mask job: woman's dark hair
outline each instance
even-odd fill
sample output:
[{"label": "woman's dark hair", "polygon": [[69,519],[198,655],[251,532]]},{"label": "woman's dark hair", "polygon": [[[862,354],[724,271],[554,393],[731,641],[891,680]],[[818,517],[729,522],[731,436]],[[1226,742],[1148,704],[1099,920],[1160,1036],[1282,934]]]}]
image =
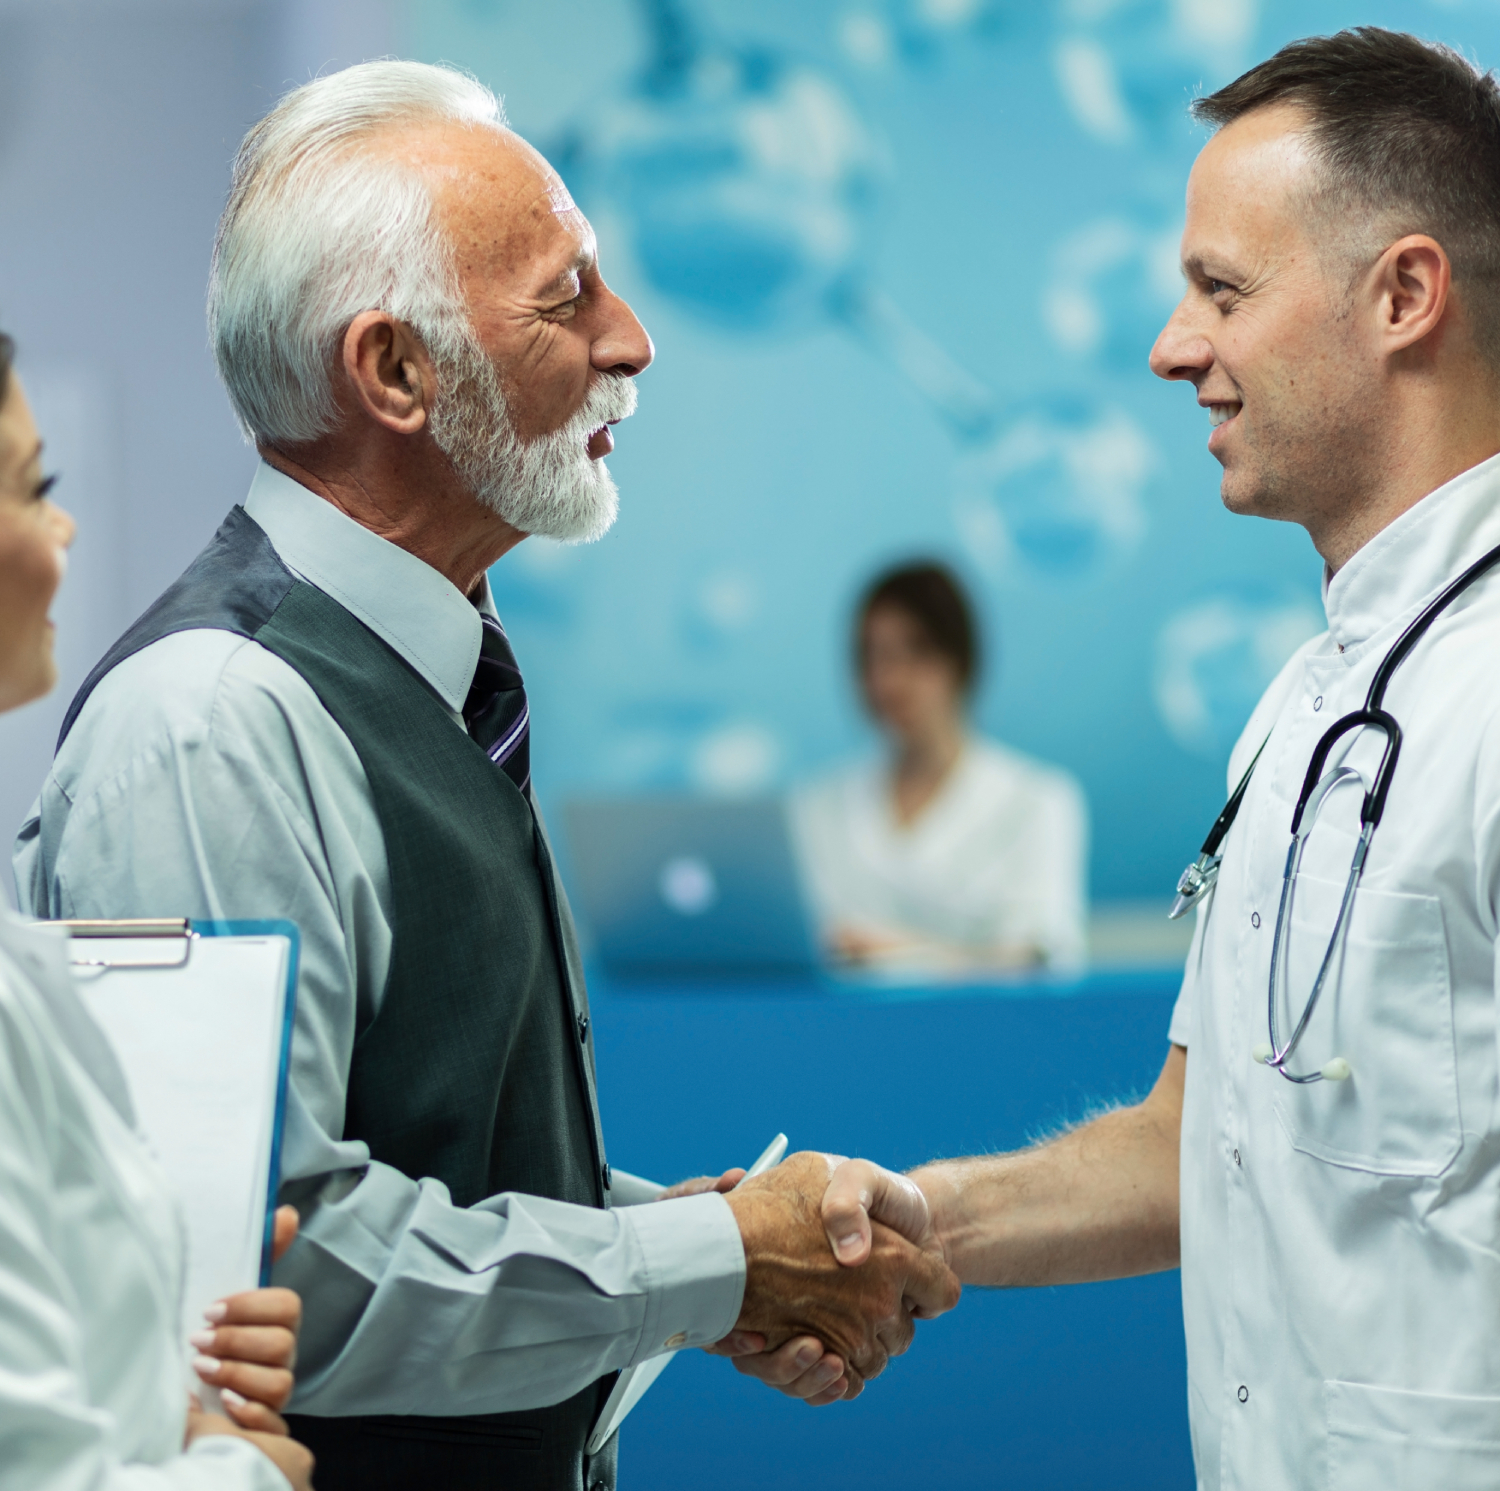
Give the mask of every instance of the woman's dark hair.
[{"label": "woman's dark hair", "polygon": [[0,332],[0,406],[4,403],[9,391],[11,369],[15,352],[14,340],[7,334]]},{"label": "woman's dark hair", "polygon": [[856,666],[863,671],[866,623],[874,611],[887,608],[901,611],[915,623],[930,648],[953,663],[962,690],[971,690],[980,666],[980,645],[972,609],[962,586],[950,569],[935,561],[918,561],[888,570],[877,577],[866,589],[856,612],[854,643]]}]

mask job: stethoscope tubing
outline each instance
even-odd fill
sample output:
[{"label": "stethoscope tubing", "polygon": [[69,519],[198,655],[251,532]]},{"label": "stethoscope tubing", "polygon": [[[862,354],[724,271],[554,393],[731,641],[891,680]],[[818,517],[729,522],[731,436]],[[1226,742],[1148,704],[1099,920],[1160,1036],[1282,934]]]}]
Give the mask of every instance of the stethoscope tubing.
[{"label": "stethoscope tubing", "polygon": [[[1293,1073],[1285,1065],[1304,1035],[1347,934],[1355,893],[1363,874],[1375,828],[1383,815],[1404,738],[1398,721],[1382,707],[1392,677],[1436,619],[1475,582],[1500,562],[1500,546],[1495,546],[1458,576],[1411,621],[1388,651],[1376,671],[1362,708],[1340,718],[1321,737],[1310,760],[1294,812],[1273,941],[1268,986],[1268,1025],[1271,1042],[1265,1061],[1287,1080],[1301,1085],[1324,1080],[1330,1072]],[[1361,828],[1335,927],[1301,1015],[1284,1047],[1278,1039],[1276,1006],[1294,887],[1304,844],[1329,789],[1344,777],[1345,767],[1325,779],[1323,771],[1333,747],[1346,733],[1365,728],[1380,729],[1386,740],[1381,760],[1361,806]],[[1214,889],[1222,858],[1219,849],[1240,811],[1252,776],[1270,739],[1267,735],[1212,827],[1195,862],[1182,875],[1170,916],[1178,917]],[[1302,825],[1310,803],[1314,809],[1305,829]]]}]

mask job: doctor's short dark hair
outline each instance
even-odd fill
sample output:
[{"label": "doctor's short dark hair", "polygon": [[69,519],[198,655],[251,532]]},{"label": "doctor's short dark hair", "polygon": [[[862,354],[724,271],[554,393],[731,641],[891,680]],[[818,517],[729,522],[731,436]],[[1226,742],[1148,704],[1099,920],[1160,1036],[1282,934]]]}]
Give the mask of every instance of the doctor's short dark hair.
[{"label": "doctor's short dark hair", "polygon": [[864,669],[866,625],[872,613],[881,609],[900,610],[913,621],[931,649],[953,663],[962,690],[971,692],[980,667],[980,645],[972,607],[960,582],[948,567],[936,561],[920,560],[889,569],[879,575],[866,587],[856,611],[853,642],[856,669]]},{"label": "doctor's short dark hair", "polygon": [[1472,335],[1487,361],[1500,367],[1500,90],[1493,72],[1482,72],[1454,49],[1378,27],[1361,27],[1293,42],[1219,91],[1196,100],[1191,108],[1198,121],[1220,128],[1255,110],[1279,104],[1295,105],[1308,116],[1307,136],[1325,178],[1313,205],[1322,209],[1331,232],[1369,262],[1400,236],[1423,232],[1438,241],[1450,257],[1458,299],[1468,313]]}]

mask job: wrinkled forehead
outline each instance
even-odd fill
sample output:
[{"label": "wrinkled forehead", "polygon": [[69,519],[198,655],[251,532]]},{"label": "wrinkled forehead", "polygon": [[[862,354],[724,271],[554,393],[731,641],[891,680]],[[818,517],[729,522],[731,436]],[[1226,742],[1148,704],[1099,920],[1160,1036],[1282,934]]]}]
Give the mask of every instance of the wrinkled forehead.
[{"label": "wrinkled forehead", "polygon": [[394,155],[421,170],[431,184],[435,209],[452,242],[461,274],[482,273],[531,276],[543,267],[555,271],[563,261],[593,254],[593,234],[559,175],[536,149],[515,133],[495,126],[452,123],[427,126],[390,145]]}]

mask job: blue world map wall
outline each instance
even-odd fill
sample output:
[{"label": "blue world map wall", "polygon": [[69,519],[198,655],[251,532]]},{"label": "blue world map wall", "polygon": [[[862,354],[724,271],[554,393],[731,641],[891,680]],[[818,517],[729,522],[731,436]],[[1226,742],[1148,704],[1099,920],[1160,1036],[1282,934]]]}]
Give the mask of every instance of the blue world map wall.
[{"label": "blue world map wall", "polygon": [[1321,627],[1319,562],[1302,530],[1227,515],[1192,390],[1156,381],[1145,356],[1181,290],[1176,256],[1186,174],[1203,139],[1185,105],[1295,36],[1362,23],[1393,25],[1460,46],[1484,64],[1500,63],[1500,5],[1263,0],[759,0],[420,0],[405,11],[409,53],[463,65],[504,96],[512,123],[555,161],[598,230],[604,274],[642,316],[659,349],[611,462],[623,494],[619,526],[596,547],[524,543],[492,576],[533,694],[538,785],[551,808],[572,792],[772,791],[874,745],[848,680],[848,611],[863,582],[883,563],[916,553],[949,559],[972,585],[989,637],[989,668],[975,708],[980,728],[1079,775],[1093,811],[1092,886],[1101,899],[1164,895],[1221,803],[1227,754],[1258,695],[1293,648]]}]

